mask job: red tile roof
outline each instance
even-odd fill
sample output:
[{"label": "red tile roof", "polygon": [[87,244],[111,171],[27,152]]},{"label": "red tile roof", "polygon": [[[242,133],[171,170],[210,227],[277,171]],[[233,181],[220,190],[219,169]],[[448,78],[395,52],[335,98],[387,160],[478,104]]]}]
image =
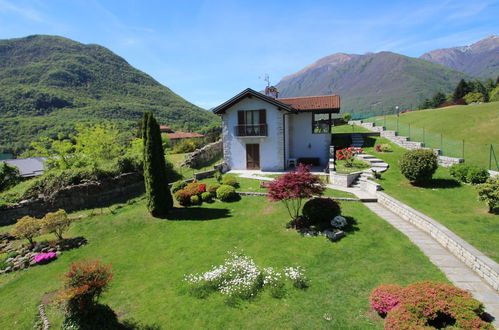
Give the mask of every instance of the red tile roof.
[{"label": "red tile roof", "polygon": [[289,105],[295,109],[304,111],[334,109],[340,109],[340,95],[325,95],[323,96],[311,96],[305,97],[283,98],[278,98],[277,100],[285,104]]},{"label": "red tile roof", "polygon": [[160,126],[160,131],[163,133],[172,133],[174,132],[172,128],[168,126]]},{"label": "red tile roof", "polygon": [[187,132],[183,132],[177,131],[178,132],[171,133],[167,133],[168,137],[171,139],[175,139],[192,138],[197,138],[204,137],[204,135],[196,133]]}]

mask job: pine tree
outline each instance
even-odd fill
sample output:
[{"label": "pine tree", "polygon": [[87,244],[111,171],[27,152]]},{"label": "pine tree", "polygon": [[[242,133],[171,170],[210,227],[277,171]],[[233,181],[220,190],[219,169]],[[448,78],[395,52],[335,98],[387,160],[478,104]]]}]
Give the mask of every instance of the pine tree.
[{"label": "pine tree", "polygon": [[464,79],[461,79],[456,88],[453,94],[453,100],[456,101],[462,98],[471,91],[469,86]]},{"label": "pine tree", "polygon": [[173,206],[173,200],[168,185],[165,162],[163,149],[159,126],[153,116],[152,112],[149,111],[144,114],[143,128],[144,152],[144,177],[146,192],[148,211],[155,217],[165,217]]}]

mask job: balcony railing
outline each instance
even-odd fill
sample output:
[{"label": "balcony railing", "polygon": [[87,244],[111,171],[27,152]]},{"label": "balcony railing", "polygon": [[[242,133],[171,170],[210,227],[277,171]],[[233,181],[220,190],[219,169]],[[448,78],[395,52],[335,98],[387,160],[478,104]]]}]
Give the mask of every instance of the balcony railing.
[{"label": "balcony railing", "polygon": [[243,137],[265,136],[267,136],[267,124],[257,124],[255,125],[236,125],[235,128],[235,132],[236,136]]}]

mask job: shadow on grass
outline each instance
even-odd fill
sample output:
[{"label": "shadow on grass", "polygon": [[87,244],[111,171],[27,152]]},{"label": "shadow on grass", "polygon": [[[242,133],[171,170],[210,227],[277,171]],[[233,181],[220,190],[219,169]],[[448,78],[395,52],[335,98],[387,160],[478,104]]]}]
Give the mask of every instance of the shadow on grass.
[{"label": "shadow on grass", "polygon": [[125,320],[120,322],[115,312],[107,305],[102,304],[98,304],[91,310],[83,314],[75,314],[65,319],[63,327],[72,328],[74,327],[80,329],[97,329],[120,330],[161,330],[160,326],[155,324],[151,325],[143,324],[134,320]]},{"label": "shadow on grass", "polygon": [[211,208],[199,207],[193,207],[191,208],[173,208],[166,219],[173,221],[205,221],[214,220],[231,217],[230,210],[224,209]]},{"label": "shadow on grass", "polygon": [[361,230],[360,229],[357,225],[358,225],[358,223],[355,218],[349,216],[345,216],[345,218],[347,221],[347,225],[341,229],[346,233],[351,234]]},{"label": "shadow on grass", "polygon": [[433,179],[427,182],[415,183],[411,184],[413,185],[422,188],[439,188],[443,189],[456,188],[461,186],[461,185],[458,181],[451,179]]}]

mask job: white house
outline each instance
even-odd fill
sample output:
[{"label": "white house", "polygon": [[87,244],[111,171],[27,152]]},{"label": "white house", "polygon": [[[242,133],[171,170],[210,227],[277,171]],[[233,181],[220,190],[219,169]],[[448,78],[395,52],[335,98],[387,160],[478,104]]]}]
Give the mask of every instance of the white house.
[{"label": "white house", "polygon": [[243,169],[260,169],[264,171],[276,171],[285,169],[291,166],[296,166],[298,162],[308,163],[326,168],[329,160],[329,147],[331,143],[331,132],[332,114],[339,113],[340,109],[340,99],[338,95],[333,95],[287,98],[277,98],[278,94],[274,87],[266,88],[266,95],[248,88],[212,110],[216,114],[221,115],[223,122],[223,142],[224,160],[230,169],[238,170]]}]

